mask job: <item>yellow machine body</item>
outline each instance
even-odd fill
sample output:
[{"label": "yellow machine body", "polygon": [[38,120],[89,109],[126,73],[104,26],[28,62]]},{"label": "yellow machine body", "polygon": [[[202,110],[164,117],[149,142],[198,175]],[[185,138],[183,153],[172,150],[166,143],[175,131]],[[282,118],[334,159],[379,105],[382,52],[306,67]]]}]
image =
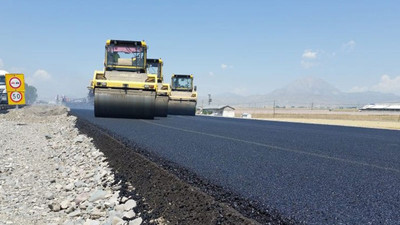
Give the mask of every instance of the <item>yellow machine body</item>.
[{"label": "yellow machine body", "polygon": [[146,118],[154,119],[155,113],[155,100],[158,86],[157,81],[157,75],[147,73],[147,44],[143,41],[107,40],[105,47],[105,54],[104,67],[103,71],[95,71],[89,89],[93,92],[94,98],[94,108],[95,116],[104,117]]},{"label": "yellow machine body", "polygon": [[169,97],[168,114],[179,115],[195,115],[197,102],[197,95],[196,88],[193,84],[193,75],[173,74],[171,80],[171,93]]},{"label": "yellow machine body", "polygon": [[165,117],[168,115],[168,107],[169,97],[171,93],[170,85],[166,83],[163,83],[163,61],[160,59],[147,59],[147,72],[149,75],[156,76],[157,78],[157,93],[155,111],[156,116]]}]

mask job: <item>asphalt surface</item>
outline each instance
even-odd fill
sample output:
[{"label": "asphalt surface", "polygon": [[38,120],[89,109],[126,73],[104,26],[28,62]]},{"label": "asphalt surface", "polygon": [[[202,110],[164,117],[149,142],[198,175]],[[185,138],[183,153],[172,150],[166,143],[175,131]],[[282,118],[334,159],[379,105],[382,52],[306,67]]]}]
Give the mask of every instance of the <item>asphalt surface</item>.
[{"label": "asphalt surface", "polygon": [[210,181],[247,199],[260,202],[265,209],[274,209],[284,216],[311,224],[400,224],[400,131],[334,126],[235,119],[195,116],[197,117],[173,116],[151,120],[119,119],[111,118],[95,118],[92,110],[72,109],[73,114],[129,140],[159,156],[175,163]]}]

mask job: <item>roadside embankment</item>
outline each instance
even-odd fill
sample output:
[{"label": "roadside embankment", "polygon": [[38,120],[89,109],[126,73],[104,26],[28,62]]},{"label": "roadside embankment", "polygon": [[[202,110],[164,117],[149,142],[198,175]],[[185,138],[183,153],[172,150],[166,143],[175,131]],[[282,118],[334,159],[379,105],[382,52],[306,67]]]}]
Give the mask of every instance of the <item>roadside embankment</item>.
[{"label": "roadside embankment", "polygon": [[86,224],[90,225],[105,224],[142,224],[141,212],[137,212],[137,202],[132,198],[139,199],[141,197],[120,193],[121,186],[126,186],[131,190],[135,190],[130,183],[122,183],[116,179],[103,154],[92,143],[91,138],[81,134],[75,126],[76,117],[67,115],[68,108],[58,106],[34,106],[11,110],[7,113],[0,115],[0,224]]}]

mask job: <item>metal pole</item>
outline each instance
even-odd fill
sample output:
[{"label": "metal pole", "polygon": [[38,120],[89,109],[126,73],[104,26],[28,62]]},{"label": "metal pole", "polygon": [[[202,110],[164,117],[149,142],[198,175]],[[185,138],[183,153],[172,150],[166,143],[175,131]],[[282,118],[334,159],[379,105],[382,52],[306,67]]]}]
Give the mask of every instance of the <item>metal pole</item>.
[{"label": "metal pole", "polygon": [[273,119],[275,116],[275,101],[274,99],[273,106]]}]

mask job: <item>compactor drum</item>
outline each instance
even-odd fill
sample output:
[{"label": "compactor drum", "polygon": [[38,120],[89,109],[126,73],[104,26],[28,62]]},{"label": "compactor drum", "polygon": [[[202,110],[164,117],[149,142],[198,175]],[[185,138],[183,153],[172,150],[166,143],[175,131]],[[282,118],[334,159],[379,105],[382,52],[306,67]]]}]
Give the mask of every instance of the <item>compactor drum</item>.
[{"label": "compactor drum", "polygon": [[163,83],[163,75],[162,71],[163,61],[160,59],[147,59],[147,73],[149,74],[156,75],[157,77],[157,92],[155,106],[155,116],[160,117],[166,117],[168,114],[168,108],[169,96],[171,92],[169,84]]},{"label": "compactor drum", "polygon": [[194,116],[196,111],[196,102],[188,101],[181,101],[177,100],[175,101],[170,101],[168,105],[168,114],[173,115],[187,115]]},{"label": "compactor drum", "polygon": [[168,105],[168,114],[175,115],[187,115],[194,116],[196,111],[197,99],[196,87],[193,84],[193,75],[173,75],[171,82],[171,92]]},{"label": "compactor drum", "polygon": [[169,97],[167,96],[161,96],[157,95],[155,105],[155,116],[160,117],[167,117],[168,113],[168,107]]},{"label": "compactor drum", "polygon": [[140,90],[132,90],[110,89],[104,89],[98,88],[96,91],[94,102],[94,109],[96,117],[106,117],[129,118],[139,118],[152,119],[154,118],[155,102],[155,92],[144,92]]},{"label": "compactor drum", "polygon": [[152,119],[155,115],[155,107],[157,84],[157,75],[146,74],[146,63],[147,47],[145,41],[132,41],[108,40],[106,44],[105,62],[104,63],[105,67],[103,71],[95,71],[93,80],[89,89],[92,89],[94,96],[94,112],[96,117],[112,117],[135,118],[141,118]]}]

